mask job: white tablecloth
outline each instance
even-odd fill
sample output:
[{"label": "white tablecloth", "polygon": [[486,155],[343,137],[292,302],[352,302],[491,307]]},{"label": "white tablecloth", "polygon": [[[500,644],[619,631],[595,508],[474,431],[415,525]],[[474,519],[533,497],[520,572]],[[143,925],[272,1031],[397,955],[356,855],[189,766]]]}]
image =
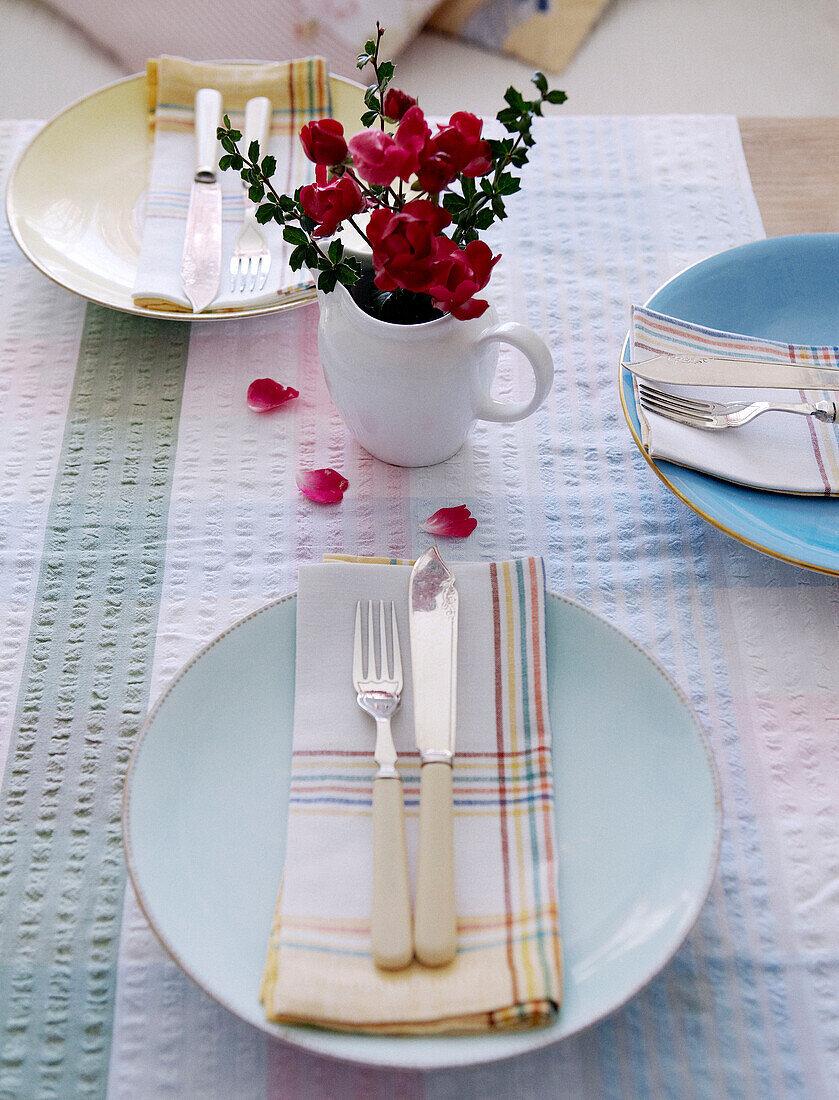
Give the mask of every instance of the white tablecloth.
[{"label": "white tablecloth", "polygon": [[[700,521],[654,479],[623,424],[615,383],[629,308],[689,261],[763,234],[733,118],[668,118],[569,118],[544,124],[523,187],[493,242],[505,253],[492,282],[500,314],[542,331],[557,359],[556,385],[545,407],[520,426],[480,425],[458,456],[439,467],[407,471],[373,461],[349,439],[328,398],[315,352],[316,309],[220,325],[151,324],[85,305],[29,268],[5,231],[0,241],[0,763],[3,774],[0,850],[0,1095],[229,1098],[446,1097],[822,1097],[839,1078],[839,815],[836,628],[839,594],[836,581],[760,556]],[[429,544],[419,526],[438,507],[465,502],[478,517],[478,529],[449,556],[469,560],[542,553],[550,587],[590,604],[646,644],[688,690],[710,735],[721,773],[726,822],[720,869],[699,922],[671,964],[625,1008],[580,1036],[514,1062],[424,1074],[350,1067],[271,1041],[214,1004],[167,958],[149,930],[125,878],[119,839],[119,798],[127,756],[146,708],[196,647],[249,610],[295,587],[297,564],[333,551],[410,555]],[[298,466],[340,468],[352,487],[339,507],[319,508],[298,494],[293,477]],[[246,385],[265,373],[301,391],[296,408],[261,417],[245,407]],[[0,130],[0,153],[6,165],[32,126],[11,123]],[[504,365],[500,396],[520,399],[518,374]]]}]

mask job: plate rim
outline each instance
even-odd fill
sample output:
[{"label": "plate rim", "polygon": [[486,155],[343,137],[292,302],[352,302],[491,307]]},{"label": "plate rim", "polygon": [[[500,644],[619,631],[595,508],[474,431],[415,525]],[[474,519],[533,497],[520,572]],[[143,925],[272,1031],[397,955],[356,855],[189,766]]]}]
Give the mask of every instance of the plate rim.
[{"label": "plate rim", "polygon": [[[146,78],[145,72],[137,72],[119,78],[81,96],[46,120],[24,145],[15,158],[10,169],[5,188],[4,205],[6,220],[15,243],[23,255],[37,270],[54,284],[84,300],[128,315],[145,317],[155,320],[171,320],[189,323],[231,320],[259,316],[267,316],[308,305],[316,300],[316,291],[313,285],[310,293],[302,294],[292,302],[283,301],[242,309],[229,309],[212,313],[193,314],[187,311],[159,310],[135,306],[119,305],[73,287],[47,270],[23,241],[19,226],[20,212],[15,207],[13,194],[18,170],[31,149],[54,124],[95,97],[123,85]],[[353,80],[330,71],[329,79],[363,91],[364,86]],[[219,64],[243,63],[230,59],[213,62]]]},{"label": "plate rim", "polygon": [[[720,856],[724,822],[722,784],[711,741],[689,697],[674,678],[645,646],[604,616],[572,597],[546,589],[545,596],[588,615],[615,633],[639,652],[660,676],[685,708],[704,753],[713,790],[713,832],[710,855],[701,887],[683,919],[683,925],[661,958],[638,984],[595,1017],[566,1034],[549,1039],[550,1029],[533,1029],[533,1042],[524,1050],[494,1054],[481,1051],[479,1056],[439,1060],[419,1059],[396,1062],[383,1058],[370,1058],[323,1049],[319,1040],[334,1033],[329,1030],[306,1025],[255,1024],[195,976],[157,925],[140,884],[140,871],[135,862],[131,841],[131,796],[133,776],[145,741],[160,710],[171,693],[193,666],[226,637],[260,615],[297,597],[296,589],[271,600],[232,623],[201,646],[166,684],[147,714],[136,737],[124,778],[121,807],[121,834],[128,876],[144,918],[167,956],[211,999],[236,1017],[269,1037],[338,1061],[362,1066],[426,1071],[458,1068],[504,1061],[527,1055],[578,1035],[603,1021],[630,1001],[669,964],[695,926],[704,907],[716,876]],[[364,1033],[353,1033],[358,1040],[368,1038]],[[412,1050],[407,1043],[404,1051]]]},{"label": "plate rim", "polygon": [[[835,568],[801,560],[766,546],[727,526],[721,521],[707,513],[676,486],[653,457],[648,454],[634,425],[626,402],[624,382],[627,375],[632,375],[622,364],[629,346],[631,334],[628,330],[621,347],[618,363],[617,384],[622,411],[632,439],[645,461],[672,494],[701,518],[713,527],[749,548],[786,563],[829,576],[839,576],[839,567]],[[833,237],[839,240],[839,233],[823,233],[819,234],[783,234],[777,237],[764,237],[709,254],[689,264],[659,285],[648,297],[644,303],[646,308],[659,292],[696,267],[710,260],[749,245],[758,245],[768,241],[800,239],[816,236]],[[718,479],[701,471],[693,471],[713,481]],[[823,497],[812,497],[819,501]]]}]

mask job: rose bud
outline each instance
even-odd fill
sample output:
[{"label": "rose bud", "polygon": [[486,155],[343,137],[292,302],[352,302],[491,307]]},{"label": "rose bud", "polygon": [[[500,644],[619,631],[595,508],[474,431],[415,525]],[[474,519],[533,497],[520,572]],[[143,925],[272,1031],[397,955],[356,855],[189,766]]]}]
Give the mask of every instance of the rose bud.
[{"label": "rose bud", "polygon": [[324,118],[303,126],[300,132],[300,139],[307,157],[316,164],[330,166],[341,163],[348,154],[348,147],[343,135],[344,131],[341,123],[332,118]]},{"label": "rose bud", "polygon": [[394,121],[399,121],[409,109],[417,103],[416,99],[408,94],[398,89],[391,87],[386,93],[384,101],[384,113],[386,117]]}]

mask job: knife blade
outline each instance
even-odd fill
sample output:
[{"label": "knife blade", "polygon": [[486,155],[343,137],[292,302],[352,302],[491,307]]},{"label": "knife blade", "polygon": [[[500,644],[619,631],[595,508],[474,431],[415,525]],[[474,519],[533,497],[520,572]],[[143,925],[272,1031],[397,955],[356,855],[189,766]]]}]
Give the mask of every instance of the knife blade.
[{"label": "knife blade", "polygon": [[657,383],[715,387],[779,389],[839,390],[839,368],[776,363],[718,357],[698,357],[662,354],[646,360],[635,362],[621,361],[621,366],[643,380]]},{"label": "knife blade", "polygon": [[204,88],[196,92],[194,110],[195,142],[195,169],[190,199],[181,265],[182,285],[195,313],[200,313],[210,305],[218,294],[221,278],[222,244],[222,206],[221,189],[217,179],[218,166],[217,131],[221,118],[222,96],[216,89]]},{"label": "knife blade", "polygon": [[411,572],[409,595],[409,623],[411,650],[415,736],[421,759],[420,818],[414,932],[415,955],[426,966],[442,966],[453,960],[456,950],[456,928],[452,802],[452,767],[455,745],[457,688],[457,640],[459,599],[454,576],[434,546],[418,558]]}]

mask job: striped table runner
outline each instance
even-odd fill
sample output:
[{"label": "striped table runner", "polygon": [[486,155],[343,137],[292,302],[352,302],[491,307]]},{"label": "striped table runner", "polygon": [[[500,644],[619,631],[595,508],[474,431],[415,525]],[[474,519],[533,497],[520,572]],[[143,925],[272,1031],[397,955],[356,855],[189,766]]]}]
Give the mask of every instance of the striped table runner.
[{"label": "striped table runner", "polygon": [[[643,300],[662,280],[702,255],[763,235],[733,119],[681,117],[624,119],[568,118],[543,124],[522,192],[492,242],[505,254],[493,280],[500,315],[535,326],[549,340],[557,360],[557,386],[539,413],[519,426],[479,425],[463,450],[444,466],[407,472],[372,461],[348,439],[329,402],[316,357],[316,309],[216,326],[144,321],[86,305],[48,282],[24,261],[4,229],[0,248],[0,1097],[228,1098],[447,1097],[822,1097],[839,1077],[839,890],[839,788],[836,783],[839,588],[834,581],[757,555],[702,523],[651,477],[622,423],[616,392],[616,362],[632,301]],[[427,544],[419,526],[436,508],[462,502],[478,517],[478,530],[449,556],[466,560],[544,555],[550,585],[594,607],[645,643],[689,691],[712,740],[721,772],[726,822],[720,870],[698,924],[670,965],[622,1010],[578,1037],[511,1063],[425,1074],[370,1070],[328,1061],[269,1040],[212,1003],[166,958],[146,926],[126,882],[119,837],[120,786],[132,742],[149,702],[196,647],[233,620],[295,585],[297,564],[334,551],[412,557]],[[339,507],[316,508],[296,491],[295,469],[331,465],[346,474],[351,488]],[[301,390],[298,402],[262,418],[245,408],[244,393],[252,377],[268,373]],[[34,127],[7,123],[0,131],[3,171]],[[525,381],[505,365],[499,387],[505,399],[522,398]]]}]

